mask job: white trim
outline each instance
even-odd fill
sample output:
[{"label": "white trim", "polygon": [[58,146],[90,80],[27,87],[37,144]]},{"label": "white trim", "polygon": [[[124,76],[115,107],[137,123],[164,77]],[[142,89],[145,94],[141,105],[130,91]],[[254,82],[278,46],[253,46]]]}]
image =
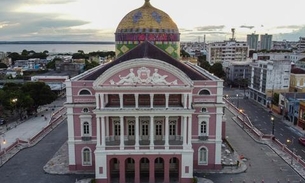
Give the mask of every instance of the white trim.
[{"label": "white trim", "polygon": [[[201,88],[203,89],[199,90],[197,94],[200,96],[208,96],[212,95],[212,93],[209,89],[205,88]],[[209,92],[209,95],[203,94],[200,95],[200,92],[203,91],[205,90]]]},{"label": "white trim", "polygon": [[[91,148],[86,146],[87,147],[83,147],[81,151],[82,166],[92,166],[92,152]],[[85,163],[84,160],[84,151],[85,149],[89,149],[89,161],[91,162]]]},{"label": "white trim", "polygon": [[[198,136],[209,136],[209,131],[210,127],[209,129],[210,123],[210,115],[198,115]],[[206,122],[207,129],[207,133],[205,134],[201,134],[201,126],[202,122]]]},{"label": "white trim", "polygon": [[[86,88],[81,88],[78,92],[77,96],[78,95],[83,96],[91,96],[92,95],[92,91],[91,93],[90,89]],[[89,92],[91,94],[89,95],[80,95],[81,90],[82,91],[85,90]]]},{"label": "white trim", "polygon": [[[90,115],[80,115],[79,119],[80,117],[81,132],[81,136],[92,136],[92,116]],[[89,126],[89,134],[84,134],[84,123],[87,122],[88,122]]]}]

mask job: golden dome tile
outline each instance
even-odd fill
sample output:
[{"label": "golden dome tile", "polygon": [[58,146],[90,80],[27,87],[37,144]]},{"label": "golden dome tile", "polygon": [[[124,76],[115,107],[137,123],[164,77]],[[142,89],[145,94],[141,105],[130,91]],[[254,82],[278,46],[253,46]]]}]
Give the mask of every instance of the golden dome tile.
[{"label": "golden dome tile", "polygon": [[178,32],[178,28],[174,21],[171,19],[169,15],[162,11],[154,7],[150,4],[149,0],[145,0],[145,2],[143,6],[130,12],[122,19],[117,28],[117,33],[120,32],[170,32],[168,31],[177,33]]}]

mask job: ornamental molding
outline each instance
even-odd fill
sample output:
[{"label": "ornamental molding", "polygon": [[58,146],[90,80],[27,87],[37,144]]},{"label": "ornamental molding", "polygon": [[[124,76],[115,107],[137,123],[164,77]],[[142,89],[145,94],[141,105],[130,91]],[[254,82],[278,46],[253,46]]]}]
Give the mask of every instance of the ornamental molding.
[{"label": "ornamental molding", "polygon": [[[175,86],[183,85],[184,86],[193,87],[194,83],[184,72],[172,65],[160,60],[147,58],[141,58],[137,59],[134,59],[117,64],[111,67],[96,79],[93,83],[93,88],[97,89],[103,87],[107,86],[112,87],[134,85],[143,85],[143,86],[147,85],[170,86],[170,85]],[[164,71],[170,74],[175,77],[171,79],[165,74],[161,74],[160,70]],[[119,73],[125,70],[129,70],[129,73],[123,75]]]},{"label": "ornamental molding", "polygon": [[165,79],[169,76],[167,75],[160,75],[157,68],[154,68],[154,73],[151,75],[150,76],[151,71],[149,68],[145,67],[140,67],[142,68],[137,69],[137,74],[134,73],[134,69],[132,68],[130,69],[130,73],[129,73],[125,76],[118,75],[120,76],[118,76],[120,80],[118,82],[114,82],[114,80],[111,80],[109,81],[111,85],[126,85],[143,84],[162,85],[177,85],[177,79],[170,82]]}]

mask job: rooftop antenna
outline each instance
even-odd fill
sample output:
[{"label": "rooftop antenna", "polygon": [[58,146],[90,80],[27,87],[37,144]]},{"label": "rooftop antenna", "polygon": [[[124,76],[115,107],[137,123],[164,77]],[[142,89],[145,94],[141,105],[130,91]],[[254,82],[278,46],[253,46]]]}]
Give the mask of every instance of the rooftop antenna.
[{"label": "rooftop antenna", "polygon": [[235,37],[235,28],[231,28],[232,36],[231,40],[234,41],[235,39],[234,35]]}]

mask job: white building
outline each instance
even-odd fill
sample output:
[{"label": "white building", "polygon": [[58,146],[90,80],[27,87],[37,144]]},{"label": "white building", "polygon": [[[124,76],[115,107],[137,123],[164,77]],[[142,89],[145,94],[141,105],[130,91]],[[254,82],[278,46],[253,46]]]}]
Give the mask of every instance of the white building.
[{"label": "white building", "polygon": [[269,104],[274,93],[288,92],[289,88],[290,76],[291,64],[290,60],[286,59],[281,59],[277,59],[261,60],[255,60],[250,64],[251,72],[251,81],[249,86],[250,98],[254,100],[263,105],[268,105]]},{"label": "white building", "polygon": [[214,64],[215,63],[220,62],[226,65],[230,65],[229,64],[225,64],[225,62],[238,61],[245,61],[247,58],[249,54],[249,47],[246,42],[240,42],[233,40],[229,40],[231,41],[217,42],[209,43],[207,46],[207,60],[210,64]]}]

